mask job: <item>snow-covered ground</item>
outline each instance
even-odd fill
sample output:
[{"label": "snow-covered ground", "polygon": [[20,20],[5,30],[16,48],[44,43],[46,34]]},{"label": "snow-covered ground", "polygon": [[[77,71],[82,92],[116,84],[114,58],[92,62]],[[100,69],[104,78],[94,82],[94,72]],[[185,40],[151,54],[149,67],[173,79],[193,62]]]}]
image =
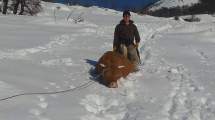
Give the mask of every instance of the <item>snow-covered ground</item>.
[{"label": "snow-covered ground", "polygon": [[199,3],[199,0],[161,0],[151,6],[149,9],[153,11],[153,10],[157,10],[163,8],[171,8],[179,6],[187,6],[185,5],[190,6],[194,4]]},{"label": "snow-covered ground", "polygon": [[[139,30],[142,39],[140,49],[141,59],[143,63],[139,72],[133,73],[126,78],[119,81],[119,88],[115,89],[109,89],[96,81],[96,76],[91,72],[96,62],[104,52],[112,49],[113,34],[115,25],[121,20],[122,13],[117,11],[106,9],[102,9],[95,7],[86,8],[78,6],[69,7],[58,4],[43,3],[44,11],[37,16],[32,17],[28,16],[0,15],[0,99],[19,94],[37,92],[48,92],[65,90],[75,88],[86,83],[91,82],[88,85],[70,92],[47,95],[43,94],[27,95],[20,96],[5,100],[0,100],[0,119],[3,120],[214,120],[215,118],[215,44],[215,18],[208,15],[200,15],[202,21],[198,23],[190,23],[168,19],[148,16],[142,16],[132,13],[132,17]],[[84,18],[84,22],[76,23],[71,19],[76,19],[80,16]],[[61,10],[56,10],[56,21],[54,18],[54,9],[59,5]],[[67,22],[67,15],[72,15]]]}]

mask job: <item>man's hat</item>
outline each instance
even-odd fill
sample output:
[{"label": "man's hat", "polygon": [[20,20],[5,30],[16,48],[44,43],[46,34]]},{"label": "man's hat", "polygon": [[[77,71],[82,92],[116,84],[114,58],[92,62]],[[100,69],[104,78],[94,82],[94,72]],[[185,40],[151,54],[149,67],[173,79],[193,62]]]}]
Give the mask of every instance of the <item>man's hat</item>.
[{"label": "man's hat", "polygon": [[123,17],[127,15],[131,16],[130,11],[129,10],[125,10],[124,12],[123,10]]}]

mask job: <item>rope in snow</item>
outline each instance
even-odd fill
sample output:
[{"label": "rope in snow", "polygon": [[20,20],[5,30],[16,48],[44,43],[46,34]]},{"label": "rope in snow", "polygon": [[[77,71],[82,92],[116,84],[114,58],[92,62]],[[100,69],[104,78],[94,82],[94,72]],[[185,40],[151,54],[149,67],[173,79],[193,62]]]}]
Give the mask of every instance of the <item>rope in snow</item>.
[{"label": "rope in snow", "polygon": [[[96,82],[92,81],[88,81],[90,82],[87,82],[83,84],[81,84],[81,85],[74,88],[64,90],[60,91],[50,92],[37,92],[27,93],[23,93],[15,95],[10,96],[5,98],[0,99],[0,101],[3,101],[11,99],[17,97],[21,96],[34,95],[48,95],[57,94],[69,92],[74,92],[72,91],[84,89],[94,84]],[[94,78],[96,79],[101,75],[99,75]]]}]

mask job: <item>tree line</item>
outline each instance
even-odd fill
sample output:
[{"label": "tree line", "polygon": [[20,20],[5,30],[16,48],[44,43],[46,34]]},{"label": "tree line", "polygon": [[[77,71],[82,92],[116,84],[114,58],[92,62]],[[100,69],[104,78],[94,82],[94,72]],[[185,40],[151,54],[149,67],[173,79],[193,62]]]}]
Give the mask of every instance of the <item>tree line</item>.
[{"label": "tree line", "polygon": [[25,15],[34,15],[38,13],[42,10],[41,1],[39,0],[10,0],[12,1],[8,0],[2,0],[2,4],[1,8],[2,6],[1,10],[2,14],[7,14],[11,12],[14,14]]},{"label": "tree line", "polygon": [[138,12],[141,14],[148,14],[154,16],[165,17],[169,17],[185,15],[203,14],[214,14],[215,12],[215,0],[200,0],[199,3],[194,4],[190,6],[180,6],[169,8],[164,7],[160,9],[153,11],[148,10],[147,8],[140,11]]}]

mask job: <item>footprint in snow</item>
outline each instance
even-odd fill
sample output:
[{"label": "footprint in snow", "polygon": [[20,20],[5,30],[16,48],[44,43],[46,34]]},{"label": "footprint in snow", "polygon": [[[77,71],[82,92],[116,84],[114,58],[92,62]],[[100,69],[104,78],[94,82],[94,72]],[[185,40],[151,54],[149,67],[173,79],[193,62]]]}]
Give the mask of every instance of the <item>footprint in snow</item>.
[{"label": "footprint in snow", "polygon": [[46,101],[45,97],[40,95],[36,97],[40,98],[39,99],[39,101],[38,106],[42,109],[46,109],[48,107],[48,103]]},{"label": "footprint in snow", "polygon": [[39,120],[50,120],[50,119],[43,116],[42,117],[43,112],[38,109],[32,109],[28,112],[33,116],[30,116]]},{"label": "footprint in snow", "polygon": [[59,89],[62,88],[58,85],[56,84],[58,83],[53,82],[49,82],[49,85],[54,87],[55,88]]},{"label": "footprint in snow", "polygon": [[38,95],[37,97],[39,100],[38,105],[37,103],[38,107],[39,108],[34,108],[29,110],[29,112],[32,116],[33,117],[38,119],[39,120],[51,120],[48,118],[44,117],[45,110],[46,110],[48,106],[48,102],[47,104],[45,97],[41,95]]},{"label": "footprint in snow", "polygon": [[106,97],[94,94],[90,94],[92,95],[88,95],[83,99],[81,100],[80,104],[84,106],[87,112],[89,112],[90,113],[86,115],[82,117],[81,116],[81,120],[93,120],[97,119],[108,120],[115,118],[113,119],[122,119],[125,113],[125,109],[126,109],[124,104],[122,103],[124,102],[119,101],[116,99],[109,99]]},{"label": "footprint in snow", "polygon": [[42,112],[40,110],[36,109],[32,109],[28,112],[35,116],[40,116]]}]

